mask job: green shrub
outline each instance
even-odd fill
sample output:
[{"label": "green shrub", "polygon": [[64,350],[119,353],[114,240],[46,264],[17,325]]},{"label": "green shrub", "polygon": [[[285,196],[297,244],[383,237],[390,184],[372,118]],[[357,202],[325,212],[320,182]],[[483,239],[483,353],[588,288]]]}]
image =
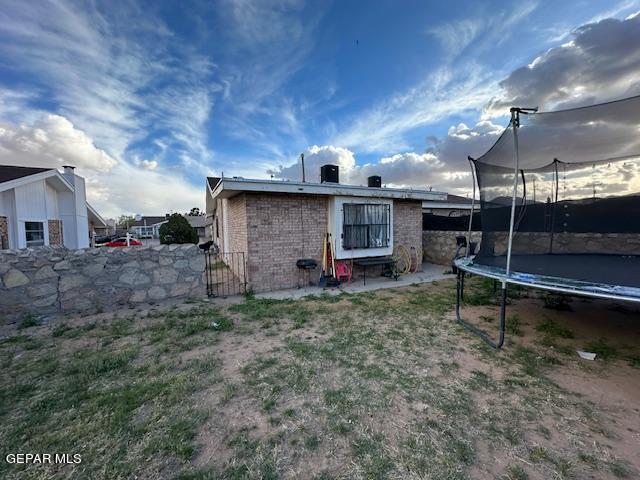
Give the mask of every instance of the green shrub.
[{"label": "green shrub", "polygon": [[199,239],[197,232],[182,215],[176,213],[171,215],[166,223],[162,224],[159,230],[160,242],[163,244],[197,244]]}]

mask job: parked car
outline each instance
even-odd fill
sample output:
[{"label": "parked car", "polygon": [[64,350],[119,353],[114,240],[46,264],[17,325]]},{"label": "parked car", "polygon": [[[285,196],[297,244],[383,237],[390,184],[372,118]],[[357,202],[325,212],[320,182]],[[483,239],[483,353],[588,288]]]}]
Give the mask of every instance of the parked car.
[{"label": "parked car", "polygon": [[94,241],[96,246],[103,246],[112,241],[120,237],[116,235],[100,235],[95,237]]},{"label": "parked car", "polygon": [[[110,247],[126,247],[127,245],[127,238],[125,237],[120,237],[106,243],[105,246]],[[129,246],[139,246],[143,245],[142,242],[136,239],[130,237],[129,242]]]}]

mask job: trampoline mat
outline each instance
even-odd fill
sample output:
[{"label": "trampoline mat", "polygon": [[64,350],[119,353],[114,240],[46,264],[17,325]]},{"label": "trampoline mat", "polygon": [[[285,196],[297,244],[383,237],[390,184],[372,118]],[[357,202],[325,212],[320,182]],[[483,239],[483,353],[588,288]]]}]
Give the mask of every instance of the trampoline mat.
[{"label": "trampoline mat", "polygon": [[[598,284],[602,284],[640,288],[640,256],[629,256],[598,254],[533,254],[529,255],[511,255],[511,271],[520,273],[554,277]],[[476,256],[473,261],[474,264],[506,269],[506,256],[485,257]]]}]

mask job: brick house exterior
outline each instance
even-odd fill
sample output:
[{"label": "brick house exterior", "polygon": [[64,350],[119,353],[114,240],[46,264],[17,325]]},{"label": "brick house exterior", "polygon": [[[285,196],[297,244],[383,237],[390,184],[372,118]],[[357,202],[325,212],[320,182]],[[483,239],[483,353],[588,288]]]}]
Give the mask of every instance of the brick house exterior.
[{"label": "brick house exterior", "polygon": [[[305,286],[309,282],[317,284],[321,271],[323,240],[330,229],[331,217],[331,203],[338,193],[342,199],[353,198],[353,202],[379,202],[381,197],[393,205],[391,226],[393,243],[405,245],[417,261],[419,269],[422,263],[422,200],[430,195],[443,195],[436,192],[411,192],[416,198],[393,198],[393,196],[409,196],[408,191],[389,189],[372,189],[371,194],[362,187],[338,186],[319,184],[304,184],[296,189],[310,189],[300,194],[290,182],[260,182],[267,186],[259,191],[243,190],[243,180],[234,179],[229,182],[229,193],[224,193],[225,185],[208,182],[207,214],[211,219],[212,239],[222,252],[244,252],[246,261],[245,265],[248,288],[257,292]],[[295,263],[301,258],[314,259],[318,262],[318,268],[308,274],[298,269]],[[348,197],[352,188],[357,196]],[[233,271],[237,265],[228,265]],[[250,183],[246,188],[254,188]]]}]

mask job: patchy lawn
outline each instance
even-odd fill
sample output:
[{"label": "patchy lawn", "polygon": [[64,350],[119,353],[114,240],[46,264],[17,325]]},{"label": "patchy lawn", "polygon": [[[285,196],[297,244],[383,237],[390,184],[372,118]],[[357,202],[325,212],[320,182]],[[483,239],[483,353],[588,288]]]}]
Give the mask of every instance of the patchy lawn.
[{"label": "patchy lawn", "polygon": [[[519,298],[509,308],[507,347],[502,352],[493,351],[452,321],[453,281],[397,289],[292,301],[247,299],[235,305],[198,304],[162,311],[108,314],[39,326],[30,318],[0,342],[0,436],[3,460],[7,453],[81,453],[82,463],[66,465],[0,465],[1,478],[162,478],[193,479],[358,478],[463,479],[638,478],[640,433],[640,345],[638,313],[598,302]],[[488,330],[497,329],[495,300],[489,284],[474,278],[469,284],[464,315]],[[576,348],[597,352],[599,358],[592,363],[577,358]]]}]

